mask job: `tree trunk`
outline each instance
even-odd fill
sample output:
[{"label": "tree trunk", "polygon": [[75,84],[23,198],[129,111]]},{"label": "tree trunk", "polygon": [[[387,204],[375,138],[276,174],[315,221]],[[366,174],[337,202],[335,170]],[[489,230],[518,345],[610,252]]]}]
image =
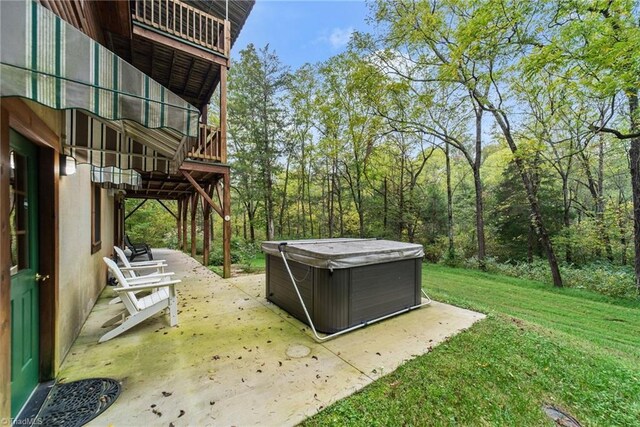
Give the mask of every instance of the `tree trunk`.
[{"label": "tree trunk", "polygon": [[[631,144],[629,153],[632,188],[634,228],[634,246],[635,252],[634,259],[634,263],[636,279],[636,286],[639,293],[640,291],[640,137],[631,138]],[[639,112],[638,95],[638,90],[635,89],[627,93],[630,113],[630,122],[631,126],[630,133],[638,133],[640,130],[640,124],[636,116]]]},{"label": "tree trunk", "polygon": [[302,235],[304,239],[307,236],[306,227],[306,221],[305,198],[305,158],[306,160],[305,153],[306,155],[304,139],[301,145],[300,175],[301,186],[299,183],[299,196],[301,212],[301,219],[299,222],[302,228]]},{"label": "tree trunk", "polygon": [[621,265],[627,265],[627,253],[628,243],[626,237],[626,229],[624,219],[623,200],[625,200],[621,197],[619,197],[618,204],[617,212],[618,220],[618,225],[620,232],[621,256]]},{"label": "tree trunk", "polygon": [[[285,173],[285,177],[284,181],[281,208],[279,215],[279,227],[280,235],[284,235],[284,214],[287,209],[286,203],[287,197],[288,185],[289,177],[290,161],[291,155],[289,155],[287,159]],[[289,234],[290,237],[290,231]]]},{"label": "tree trunk", "polygon": [[604,215],[605,204],[604,193],[604,144],[602,136],[600,136],[598,150],[598,189],[597,212],[597,220],[601,235],[603,244],[607,255],[607,259],[611,262],[613,262],[613,253],[609,236],[608,230],[605,224]]},{"label": "tree trunk", "polygon": [[335,159],[332,163],[332,170],[331,174],[327,179],[327,185],[328,203],[327,207],[328,217],[328,230],[329,238],[333,238],[334,228],[334,221],[335,223],[334,214],[334,204],[335,190],[334,192],[335,184],[335,177],[336,163]]},{"label": "tree trunk", "polygon": [[474,167],[473,170],[475,193],[476,213],[476,228],[478,252],[478,261],[480,269],[485,270],[486,266],[485,261],[486,255],[485,242],[484,219],[483,186],[481,179],[479,164],[478,168]]},{"label": "tree trunk", "polygon": [[[568,180],[568,174],[561,174],[562,183],[563,203],[563,225],[567,230],[570,226],[570,200]],[[572,263],[572,246],[570,241],[567,241],[565,249],[565,259],[567,263]]]},{"label": "tree trunk", "polygon": [[249,237],[251,242],[254,243],[255,241],[255,210],[251,204],[250,203],[247,207],[247,213],[249,224]]},{"label": "tree trunk", "polygon": [[397,239],[400,240],[402,239],[402,235],[405,225],[405,204],[404,187],[405,165],[405,154],[403,151],[402,155],[400,171],[400,177],[398,197],[398,207],[397,230]]},{"label": "tree trunk", "polygon": [[388,183],[387,176],[384,177],[383,186],[383,229],[385,233],[386,235],[387,233],[388,217]]},{"label": "tree trunk", "polygon": [[[514,156],[514,161],[525,188],[532,215],[534,227],[547,257],[551,272],[554,286],[559,287],[563,286],[560,270],[550,237],[544,224],[537,196],[536,197],[534,186],[524,164],[523,160],[518,154],[518,149],[508,124],[498,110],[493,109],[492,112]],[[640,260],[639,258],[638,271],[640,271]],[[640,237],[637,244],[640,245]]]},{"label": "tree trunk", "polygon": [[480,169],[482,161],[482,121],[483,109],[474,106],[475,112],[475,122],[476,126],[475,145],[475,152],[474,163],[472,167],[474,179],[476,211],[476,228],[478,252],[477,256],[480,269],[484,271],[486,267],[485,262],[486,253],[485,244],[484,217],[483,186],[480,173]]},{"label": "tree trunk", "polygon": [[243,212],[243,237],[244,241],[247,241],[247,216],[246,212],[247,211]]},{"label": "tree trunk", "polygon": [[339,236],[343,237],[345,236],[344,221],[344,210],[342,200],[342,189],[340,185],[340,182],[338,180],[337,185],[337,189],[336,196],[338,203],[339,220],[340,230]]},{"label": "tree trunk", "polygon": [[449,144],[445,144],[445,155],[446,177],[447,203],[448,234],[448,244],[447,261],[453,261],[455,257],[453,222],[452,195],[451,178],[451,171],[449,149]]}]

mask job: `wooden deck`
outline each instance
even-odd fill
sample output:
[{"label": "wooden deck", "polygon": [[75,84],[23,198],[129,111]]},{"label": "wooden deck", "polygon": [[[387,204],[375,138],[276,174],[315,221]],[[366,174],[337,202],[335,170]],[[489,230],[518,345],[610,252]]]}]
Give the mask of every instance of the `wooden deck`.
[{"label": "wooden deck", "polygon": [[131,2],[132,8],[132,18],[134,25],[141,25],[176,37],[194,44],[205,49],[217,52],[227,57],[229,56],[230,42],[229,22],[207,13],[179,0],[135,0]]}]

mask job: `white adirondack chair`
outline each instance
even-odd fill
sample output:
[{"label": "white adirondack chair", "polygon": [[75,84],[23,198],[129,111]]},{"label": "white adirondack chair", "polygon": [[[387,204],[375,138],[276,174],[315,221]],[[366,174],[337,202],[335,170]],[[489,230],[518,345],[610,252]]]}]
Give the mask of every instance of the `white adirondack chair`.
[{"label": "white adirondack chair", "polygon": [[124,266],[119,268],[124,272],[128,273],[129,277],[133,278],[141,275],[138,273],[151,270],[156,270],[152,274],[157,274],[164,273],[164,267],[168,267],[165,260],[140,261],[136,262],[131,262],[121,248],[114,246],[114,250],[117,256]]},{"label": "white adirondack chair", "polygon": [[[145,261],[135,262],[130,262],[123,250],[116,246],[114,246],[114,250],[121,263],[123,264],[123,267],[119,267],[125,276],[132,278],[145,277],[165,273],[164,268],[168,266],[164,260]],[[115,304],[121,302],[121,298],[118,296],[110,300],[109,304]],[[163,278],[159,277],[154,280],[159,281]]]},{"label": "white adirondack chair", "polygon": [[[99,342],[105,342],[117,336],[159,312],[168,308],[170,315],[170,325],[174,326],[178,324],[177,313],[177,300],[174,286],[182,280],[170,280],[169,276],[174,273],[163,273],[144,277],[132,278],[126,278],[121,270],[113,260],[105,256],[103,259],[107,266],[118,282],[118,286],[114,289],[119,295],[127,311],[122,313],[106,322],[103,327],[120,324],[99,338]],[[158,288],[155,292],[141,298],[136,297],[135,293],[144,290],[154,289]]]}]

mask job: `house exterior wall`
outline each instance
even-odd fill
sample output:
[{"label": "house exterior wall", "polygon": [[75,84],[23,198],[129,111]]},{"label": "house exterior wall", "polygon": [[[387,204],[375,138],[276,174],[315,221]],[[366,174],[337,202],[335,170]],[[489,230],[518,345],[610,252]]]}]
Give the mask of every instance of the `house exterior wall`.
[{"label": "house exterior wall", "polygon": [[91,201],[92,186],[90,175],[90,165],[80,164],[75,175],[61,177],[59,187],[59,296],[56,356],[56,369],[63,360],[106,284],[106,268],[102,258],[111,256],[113,249],[113,230],[114,198],[107,189],[101,189],[101,249],[92,255],[91,228]]}]

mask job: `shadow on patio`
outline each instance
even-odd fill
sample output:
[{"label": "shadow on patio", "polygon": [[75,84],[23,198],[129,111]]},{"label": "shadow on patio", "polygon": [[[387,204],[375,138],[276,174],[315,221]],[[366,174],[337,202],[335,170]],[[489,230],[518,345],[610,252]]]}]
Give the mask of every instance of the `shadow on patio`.
[{"label": "shadow on patio", "polygon": [[100,326],[122,308],[117,305],[107,305],[114,292],[109,287],[103,292],[62,366],[60,379],[66,381],[90,377],[109,377],[122,382],[123,390],[117,401],[91,425],[160,425],[293,425],[395,369],[405,361],[426,352],[447,337],[469,327],[484,316],[478,313],[435,302],[431,305],[384,321],[320,344],[312,339],[307,327],[264,299],[265,278],[263,274],[224,280],[181,252],[166,250],[154,250],[154,258],[167,260],[169,267],[183,281],[178,287],[179,327],[168,327],[168,316],[158,315],[106,343],[98,344],[98,339],[106,330]]}]

